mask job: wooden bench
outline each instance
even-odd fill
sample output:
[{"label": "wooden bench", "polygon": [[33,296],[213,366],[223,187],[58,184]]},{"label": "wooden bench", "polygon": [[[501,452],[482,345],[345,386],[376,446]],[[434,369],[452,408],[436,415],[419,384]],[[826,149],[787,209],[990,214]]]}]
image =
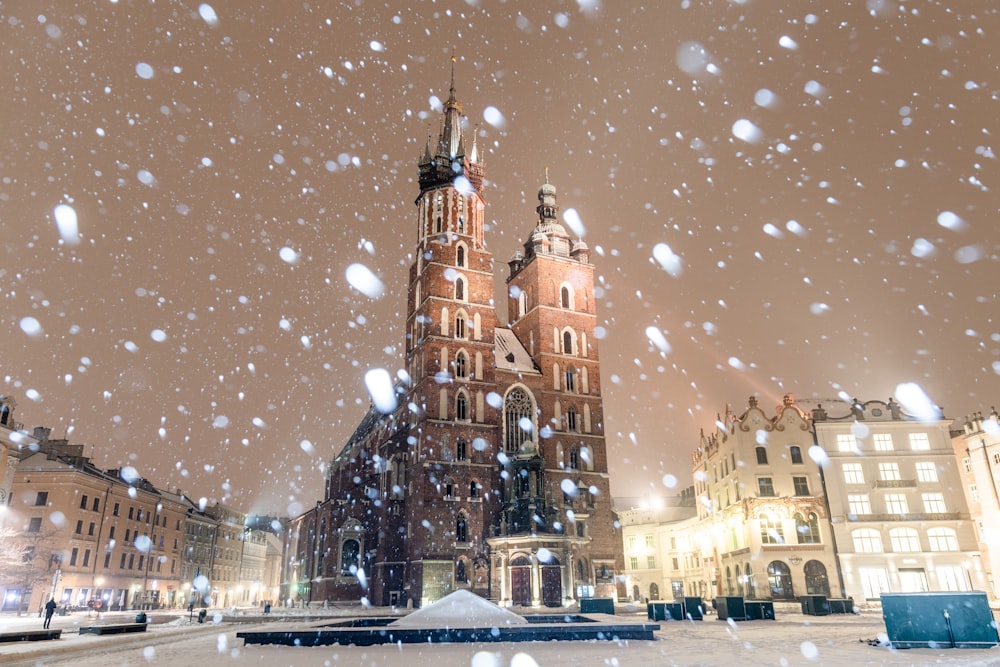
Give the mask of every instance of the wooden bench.
[{"label": "wooden bench", "polygon": [[79,635],[87,634],[104,635],[143,632],[147,631],[147,624],[143,623],[128,623],[124,624],[111,624],[88,626],[83,626],[79,628]]},{"label": "wooden bench", "polygon": [[41,630],[25,630],[0,633],[0,642],[35,641],[51,640],[60,638],[62,629],[43,629]]}]

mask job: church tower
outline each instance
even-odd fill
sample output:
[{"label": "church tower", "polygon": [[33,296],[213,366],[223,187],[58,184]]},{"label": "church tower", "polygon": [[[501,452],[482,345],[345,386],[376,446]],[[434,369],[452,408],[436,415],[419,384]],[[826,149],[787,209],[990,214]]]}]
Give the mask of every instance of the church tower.
[{"label": "church tower", "polygon": [[405,401],[410,407],[409,461],[411,493],[408,504],[409,594],[422,603],[434,600],[458,583],[486,596],[487,585],[484,538],[494,519],[489,501],[495,475],[496,410],[487,404],[494,387],[494,335],[495,325],[493,256],[485,244],[484,168],[478,160],[475,136],[469,142],[462,129],[462,106],[455,97],[454,73],[437,143],[428,142],[418,166],[420,192],[416,200],[417,244],[408,290],[406,364],[410,385]]},{"label": "church tower", "polygon": [[[622,567],[620,536],[614,527],[603,425],[593,273],[589,250],[583,240],[573,241],[558,219],[557,189],[547,179],[538,191],[537,220],[528,240],[508,264],[508,312],[511,318],[510,329],[533,361],[539,377],[530,378],[523,370],[513,382],[523,383],[531,395],[537,415],[538,434],[515,453],[507,451],[510,481],[505,488],[500,535],[489,540],[494,558],[494,587],[503,591],[513,605],[554,605],[561,594],[564,604],[581,596],[618,596],[614,573]],[[524,531],[525,514],[533,521],[529,531]],[[505,400],[505,416],[511,408]]]}]

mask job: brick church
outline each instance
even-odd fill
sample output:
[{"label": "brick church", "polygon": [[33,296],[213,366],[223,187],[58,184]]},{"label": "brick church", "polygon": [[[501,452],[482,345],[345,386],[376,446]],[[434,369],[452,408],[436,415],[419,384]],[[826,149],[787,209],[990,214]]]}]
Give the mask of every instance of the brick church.
[{"label": "brick church", "polygon": [[494,305],[494,260],[485,239],[484,168],[477,155],[476,139],[463,134],[462,104],[456,100],[453,78],[436,143],[429,140],[418,164],[419,190],[415,203],[416,259],[409,272],[405,345],[405,378],[396,387],[396,408],[372,407],[329,466],[324,499],[292,522],[285,539],[288,597],[311,602],[368,600],[372,605],[426,605],[461,587],[505,606],[558,607],[585,596],[618,597],[623,548],[611,507],[598,347],[594,270],[586,243],[572,239],[560,222],[556,188],[547,181],[539,187],[536,218],[524,244],[506,264],[509,324],[501,326]]}]

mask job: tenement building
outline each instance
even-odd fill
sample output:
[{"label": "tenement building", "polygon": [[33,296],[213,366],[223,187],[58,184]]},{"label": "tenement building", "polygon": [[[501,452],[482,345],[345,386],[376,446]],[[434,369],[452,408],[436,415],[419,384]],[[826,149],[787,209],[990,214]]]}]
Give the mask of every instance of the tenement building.
[{"label": "tenement building", "polygon": [[687,570],[683,587],[692,594],[706,596],[731,595],[778,600],[794,600],[806,594],[840,597],[839,586],[830,583],[837,569],[829,519],[825,506],[819,469],[807,454],[813,442],[809,414],[798,407],[790,393],[771,416],[751,396],[746,409],[738,414],[728,410],[713,432],[703,436],[693,458],[695,489],[698,496],[699,539],[689,541],[693,558],[684,560],[703,564]]},{"label": "tenement building", "polygon": [[1000,429],[995,415],[970,417],[952,433],[950,419],[912,416],[894,401],[830,401],[805,411],[789,393],[773,412],[763,410],[754,396],[739,413],[727,408],[712,431],[703,433],[693,458],[696,517],[640,507],[621,510],[628,592],[633,599],[692,595],[708,598],[731,595],[790,602],[805,594],[852,598],[857,606],[879,605],[881,593],[985,590],[995,598],[991,573],[996,548],[989,528],[999,517],[994,470],[1000,469]]},{"label": "tenement building", "polygon": [[4,611],[39,610],[51,596],[59,606],[117,610],[174,606],[181,589],[180,553],[187,505],[180,496],[156,488],[131,469],[102,470],[83,454],[84,446],[49,439],[48,429],[36,429],[37,451],[24,453],[15,473],[13,485],[12,522],[27,546],[22,565],[0,574],[0,586],[4,591]]},{"label": "tenement building", "polygon": [[985,417],[982,412],[967,416],[953,425],[952,442],[959,465],[959,473],[962,477],[964,493],[968,504],[984,565],[987,569],[988,589],[991,598],[999,598],[997,575],[1000,571],[1000,521],[1000,417],[994,407]]},{"label": "tenement building", "polygon": [[586,243],[571,237],[560,222],[556,188],[546,180],[539,190],[534,224],[525,228],[529,239],[506,264],[509,324],[503,327],[494,304],[494,258],[487,246],[484,168],[478,157],[475,137],[464,134],[462,108],[452,86],[436,142],[429,141],[418,162],[418,189],[413,220],[416,246],[409,274],[405,350],[393,401],[377,401],[329,466],[324,500],[289,525],[286,534],[286,594],[303,601],[367,600],[376,605],[427,604],[460,587],[507,606],[561,606],[583,596],[617,596],[616,575],[622,567],[621,540],[611,509],[600,376],[594,270]]},{"label": "tenement building", "polygon": [[906,414],[896,401],[854,401],[849,411],[828,412],[821,406],[811,412],[818,445],[829,459],[824,467],[827,494],[846,594],[857,600],[878,601],[882,592],[958,591],[987,590],[986,574],[978,548],[975,527],[968,507],[949,429],[951,420],[919,418]]}]

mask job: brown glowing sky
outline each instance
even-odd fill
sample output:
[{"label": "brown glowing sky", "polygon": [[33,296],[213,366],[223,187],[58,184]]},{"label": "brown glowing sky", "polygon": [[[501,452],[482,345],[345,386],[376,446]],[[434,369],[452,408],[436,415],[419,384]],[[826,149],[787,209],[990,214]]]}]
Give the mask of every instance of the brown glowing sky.
[{"label": "brown glowing sky", "polygon": [[[132,465],[153,482],[256,510],[292,512],[321,496],[322,462],[338,451],[369,404],[362,377],[370,367],[401,367],[406,275],[415,241],[416,160],[439,118],[431,97],[446,97],[452,48],[459,96],[487,157],[489,242],[500,270],[533,224],[535,193],[547,166],[563,207],[579,212],[603,288],[601,356],[613,493],[666,495],[664,474],[689,484],[688,455],[728,402],[740,409],[752,392],[768,407],[790,390],[800,398],[888,399],[900,382],[916,382],[953,418],[1000,401],[996,136],[1000,89],[996,57],[1000,17],[991,2],[672,1],[668,2],[273,2],[211,1],[216,18],[192,1],[18,0],[0,5],[2,119],[0,165],[3,391],[19,400],[18,420],[89,445],[99,466]],[[384,296],[373,300],[348,286],[345,268],[364,263],[385,282]],[[69,203],[78,215],[79,244],[62,243],[53,211]],[[659,243],[678,255],[683,270],[674,276],[652,258]],[[657,328],[671,347],[663,353],[646,333]],[[282,258],[285,247],[300,254],[293,264]]]}]

